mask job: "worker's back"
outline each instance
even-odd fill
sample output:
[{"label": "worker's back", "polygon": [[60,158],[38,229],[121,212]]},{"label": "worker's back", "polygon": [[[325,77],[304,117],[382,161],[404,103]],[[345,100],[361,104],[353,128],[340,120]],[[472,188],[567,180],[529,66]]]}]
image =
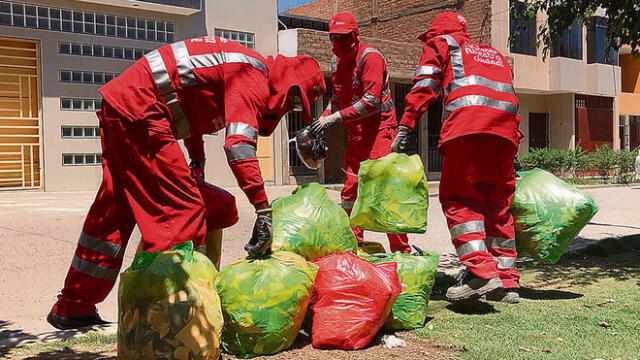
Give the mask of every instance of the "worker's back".
[{"label": "worker's back", "polygon": [[241,86],[244,92],[250,92],[257,101],[265,106],[269,93],[267,77],[268,71],[263,57],[253,50],[229,40],[215,36],[204,36],[163,46],[147,54],[113,80],[100,89],[100,93],[119,113],[132,121],[162,117],[170,112],[177,138],[183,138],[190,135],[211,133],[225,128],[225,94],[236,73],[248,73],[255,74],[250,82],[245,81]]}]

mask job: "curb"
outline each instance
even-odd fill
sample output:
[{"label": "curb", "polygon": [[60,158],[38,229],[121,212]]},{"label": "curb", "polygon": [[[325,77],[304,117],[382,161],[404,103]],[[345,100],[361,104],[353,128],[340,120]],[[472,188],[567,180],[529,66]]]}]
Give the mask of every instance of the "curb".
[{"label": "curb", "polygon": [[612,188],[631,187],[636,185],[640,185],[640,184],[635,183],[632,183],[628,184],[602,184],[582,185],[572,185],[580,189],[589,189],[608,188]]}]

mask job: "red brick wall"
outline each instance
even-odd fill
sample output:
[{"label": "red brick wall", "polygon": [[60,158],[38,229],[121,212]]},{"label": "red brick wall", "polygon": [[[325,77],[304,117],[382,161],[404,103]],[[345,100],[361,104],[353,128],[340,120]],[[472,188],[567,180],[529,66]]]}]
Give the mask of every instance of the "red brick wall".
[{"label": "red brick wall", "polygon": [[394,41],[407,42],[417,42],[416,36],[427,29],[436,14],[449,10],[461,12],[467,19],[469,23],[469,33],[475,39],[482,42],[490,43],[491,15],[491,0],[335,0],[318,0],[309,4],[287,11],[287,12],[298,15],[328,19],[336,11],[352,11],[356,16],[360,25],[361,35]]},{"label": "red brick wall", "polygon": [[[387,59],[390,75],[394,80],[410,81],[412,78],[418,63],[421,47],[419,43],[410,44],[366,37],[362,37],[361,40],[366,43],[379,49]],[[330,72],[331,45],[325,32],[305,29],[298,29],[298,53],[311,56],[318,61],[323,70],[328,73]]]}]

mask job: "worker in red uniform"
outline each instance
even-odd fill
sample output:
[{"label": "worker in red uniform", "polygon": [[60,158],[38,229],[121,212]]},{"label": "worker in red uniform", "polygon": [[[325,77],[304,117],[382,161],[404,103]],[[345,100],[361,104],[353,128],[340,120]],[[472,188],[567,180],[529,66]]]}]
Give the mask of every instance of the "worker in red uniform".
[{"label": "worker in red uniform", "polygon": [[296,108],[304,110],[304,119],[310,120],[310,106],[325,90],[323,73],[317,63],[308,56],[264,58],[257,52],[229,40],[215,36],[204,36],[161,47],[147,54],[99,90],[103,98],[102,107],[98,114],[101,129],[103,181],[85,222],[63,289],[47,320],[57,329],[68,329],[105,323],[97,314],[95,305],[103,300],[112,289],[122,264],[125,248],[134,226],[138,225],[144,240],[141,248],[145,251],[165,250],[185,241],[192,241],[197,248],[205,244],[205,212],[203,200],[177,140],[184,139],[193,166],[204,167],[204,151],[202,135],[226,129],[224,149],[230,166],[240,186],[256,210],[257,216],[251,239],[245,248],[251,257],[269,251],[271,243],[271,212],[256,154],[257,135],[267,136],[272,133],[284,114]]},{"label": "worker in red uniform", "polygon": [[518,113],[519,103],[513,87],[513,72],[502,54],[489,46],[473,41],[467,32],[467,22],[461,14],[446,12],[436,16],[428,30],[418,37],[424,44],[413,87],[405,99],[405,110],[392,150],[402,152],[407,146],[407,135],[442,91],[445,111],[449,114],[442,127],[439,147],[443,162],[439,196],[457,254],[467,269],[461,273],[459,284],[448,289],[447,296],[451,301],[478,298],[486,294],[488,299],[514,303],[520,301],[517,291],[520,275],[515,267],[516,257],[514,221],[508,210],[515,191],[514,157],[521,137],[518,127],[520,119]]},{"label": "worker in red uniform", "polygon": [[[341,194],[342,206],[349,215],[357,196],[358,179],[357,175],[362,161],[379,158],[389,154],[391,144],[396,134],[398,125],[389,86],[389,78],[386,61],[380,51],[360,41],[355,16],[349,12],[341,12],[332,16],[329,22],[329,33],[333,48],[332,67],[332,76],[333,96],[328,106],[320,118],[311,125],[311,130],[317,134],[340,122],[344,123],[347,130],[348,140],[345,158],[345,184]],[[388,234],[391,251],[411,252],[407,234]],[[359,242],[364,241],[362,229],[352,228]]]}]

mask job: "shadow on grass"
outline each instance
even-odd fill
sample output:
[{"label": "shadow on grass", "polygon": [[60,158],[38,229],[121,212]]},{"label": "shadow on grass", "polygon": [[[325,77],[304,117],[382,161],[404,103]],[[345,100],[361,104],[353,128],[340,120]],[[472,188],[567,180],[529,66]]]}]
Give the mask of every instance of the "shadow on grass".
[{"label": "shadow on grass", "polygon": [[98,352],[76,351],[68,348],[66,349],[51,351],[45,351],[29,357],[23,358],[26,360],[114,360],[118,358],[116,356],[106,355],[102,352]]},{"label": "shadow on grass", "polygon": [[518,266],[520,271],[537,271],[535,281],[543,283],[559,279],[569,285],[587,285],[595,283],[602,279],[611,278],[621,281],[640,278],[640,234],[604,239],[590,244],[583,249],[565,254],[557,264],[543,264],[535,262],[529,262]]},{"label": "shadow on grass", "polygon": [[559,290],[535,289],[523,287],[519,292],[520,297],[531,300],[566,300],[577,299],[582,297],[585,295],[577,293],[566,291]]},{"label": "shadow on grass", "polygon": [[[0,320],[0,358],[8,354],[13,349],[37,342],[44,342],[56,340],[62,340],[67,339],[93,331],[104,329],[109,326],[96,326],[79,329],[60,331],[56,330],[51,332],[37,335],[26,332],[20,329],[11,329],[12,322],[4,320]],[[62,357],[44,357],[44,359],[81,359],[74,357],[67,357],[66,355]],[[82,359],[101,359],[105,357],[84,357]],[[74,352],[70,348],[68,351]]]},{"label": "shadow on grass", "polygon": [[445,307],[449,310],[460,314],[473,315],[484,315],[491,314],[499,312],[493,305],[487,302],[476,300],[469,300],[467,301],[463,301],[452,303]]}]

